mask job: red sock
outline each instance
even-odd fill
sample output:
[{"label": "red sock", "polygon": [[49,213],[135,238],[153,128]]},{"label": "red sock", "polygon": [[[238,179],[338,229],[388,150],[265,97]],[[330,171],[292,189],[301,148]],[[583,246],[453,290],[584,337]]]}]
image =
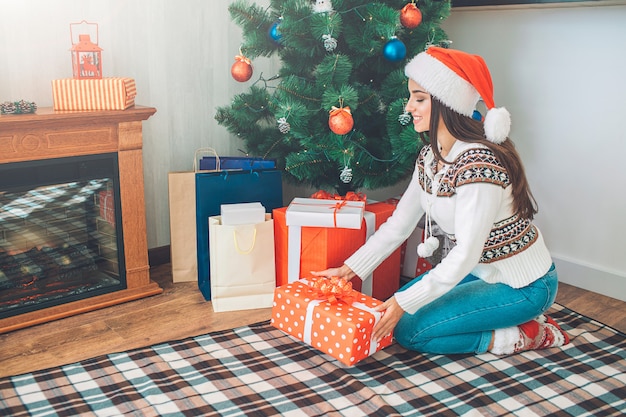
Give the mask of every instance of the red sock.
[{"label": "red sock", "polygon": [[538,318],[522,324],[517,327],[520,329],[520,338],[518,342],[515,346],[515,352],[519,352],[529,350],[537,350],[566,345],[569,343],[569,337],[552,318],[541,314]]}]

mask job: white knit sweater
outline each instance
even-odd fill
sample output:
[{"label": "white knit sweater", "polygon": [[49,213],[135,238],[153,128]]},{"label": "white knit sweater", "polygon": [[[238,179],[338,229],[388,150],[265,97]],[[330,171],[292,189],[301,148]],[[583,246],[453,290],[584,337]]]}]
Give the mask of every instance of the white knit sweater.
[{"label": "white knit sweater", "polygon": [[[419,282],[408,289],[394,294],[402,309],[412,314],[425,305],[446,293],[470,273],[489,283],[503,283],[515,288],[526,286],[547,273],[552,263],[551,256],[545,245],[540,231],[528,219],[521,219],[513,214],[511,188],[507,172],[489,149],[483,146],[456,141],[446,159],[456,162],[444,167],[437,176],[433,176],[432,151],[429,145],[425,146],[420,153],[412,179],[393,214],[364,245],[344,262],[360,277],[366,277],[408,238],[427,209],[431,217],[456,244],[442,261],[437,265]],[[434,196],[431,192],[431,188],[439,189]]]}]

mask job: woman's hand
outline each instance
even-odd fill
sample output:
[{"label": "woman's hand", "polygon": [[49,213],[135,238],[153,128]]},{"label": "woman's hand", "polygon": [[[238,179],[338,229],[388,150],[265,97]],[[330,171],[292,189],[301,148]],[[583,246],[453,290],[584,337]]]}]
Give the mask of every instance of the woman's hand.
[{"label": "woman's hand", "polygon": [[313,276],[320,277],[328,277],[326,278],[335,277],[342,278],[346,280],[346,281],[350,281],[356,274],[345,264],[340,267],[336,268],[331,268],[321,271],[309,271]]},{"label": "woman's hand", "polygon": [[397,302],[394,295],[382,304],[374,308],[377,311],[385,311],[383,316],[373,329],[373,336],[376,341],[379,341],[393,331],[398,322],[404,313],[404,311]]}]

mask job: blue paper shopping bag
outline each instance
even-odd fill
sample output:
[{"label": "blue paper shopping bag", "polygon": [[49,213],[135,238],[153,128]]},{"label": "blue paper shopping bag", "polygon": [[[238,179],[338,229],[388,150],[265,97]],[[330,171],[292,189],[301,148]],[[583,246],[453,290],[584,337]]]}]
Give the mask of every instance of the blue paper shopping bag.
[{"label": "blue paper shopping bag", "polygon": [[[209,229],[208,220],[210,216],[220,215],[220,205],[225,204],[260,202],[270,214],[272,210],[283,206],[282,195],[282,181],[281,170],[273,170],[257,170],[208,172],[199,172],[195,173],[196,193],[196,222],[198,285],[201,292],[206,300],[211,300],[209,241]],[[269,263],[275,260],[268,260]]]}]

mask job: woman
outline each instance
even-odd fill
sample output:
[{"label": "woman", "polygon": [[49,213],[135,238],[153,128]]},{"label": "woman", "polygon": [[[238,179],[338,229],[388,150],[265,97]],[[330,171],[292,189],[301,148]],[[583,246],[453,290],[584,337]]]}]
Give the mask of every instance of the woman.
[{"label": "woman", "polygon": [[[339,267],[312,273],[317,276],[336,276],[350,280],[355,276],[366,277],[407,238],[422,216],[426,214],[425,241],[417,248],[421,256],[430,256],[438,243],[435,237],[428,240],[431,222],[436,222],[455,244],[446,257],[432,269],[406,285],[378,308],[387,311],[373,331],[376,340],[393,331],[396,340],[406,348],[426,353],[485,353],[503,354],[559,346],[568,343],[568,337],[552,319],[543,314],[554,302],[557,289],[557,274],[540,232],[532,223],[536,208],[520,158],[508,136],[511,117],[505,108],[495,108],[490,73],[482,57],[450,49],[431,47],[411,60],[405,68],[410,96],[406,111],[411,113],[415,129],[426,143],[420,152],[412,179],[393,214],[366,243]],[[488,109],[484,122],[471,118],[480,97]]]}]

